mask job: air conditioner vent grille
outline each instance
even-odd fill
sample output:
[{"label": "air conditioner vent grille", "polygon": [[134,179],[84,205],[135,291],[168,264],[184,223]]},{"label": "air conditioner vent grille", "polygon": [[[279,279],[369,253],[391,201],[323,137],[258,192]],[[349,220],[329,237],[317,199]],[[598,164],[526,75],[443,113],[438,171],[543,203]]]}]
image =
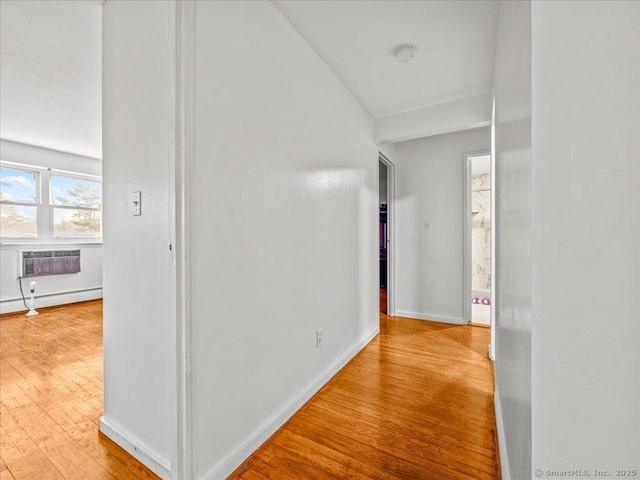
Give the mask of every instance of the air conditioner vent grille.
[{"label": "air conditioner vent grille", "polygon": [[80,250],[57,250],[53,251],[22,251],[22,272],[24,277],[40,276],[73,273],[77,273],[81,271],[80,264]]}]

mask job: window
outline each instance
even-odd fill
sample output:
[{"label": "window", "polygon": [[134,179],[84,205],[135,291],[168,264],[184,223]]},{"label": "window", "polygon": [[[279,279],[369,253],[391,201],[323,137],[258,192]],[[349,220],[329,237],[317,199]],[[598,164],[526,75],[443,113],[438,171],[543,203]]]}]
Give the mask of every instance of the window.
[{"label": "window", "polygon": [[4,163],[0,168],[0,198],[1,216],[0,235],[4,240],[47,241],[68,240],[77,239],[87,241],[100,239],[102,235],[101,215],[102,201],[102,186],[99,178],[86,175],[53,172],[39,168],[24,168]]},{"label": "window", "polygon": [[38,214],[39,192],[38,186],[39,174],[36,172],[11,168],[0,167],[0,233],[2,237],[33,239],[38,238]]},{"label": "window", "polygon": [[67,176],[51,175],[50,179],[51,185],[50,189],[53,224],[53,238],[99,238],[101,234],[101,184],[97,181],[79,179]]}]

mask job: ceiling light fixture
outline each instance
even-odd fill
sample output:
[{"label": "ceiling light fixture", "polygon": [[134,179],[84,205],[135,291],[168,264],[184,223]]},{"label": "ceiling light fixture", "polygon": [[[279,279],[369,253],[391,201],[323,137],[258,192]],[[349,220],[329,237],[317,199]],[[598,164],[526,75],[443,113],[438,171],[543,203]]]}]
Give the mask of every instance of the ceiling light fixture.
[{"label": "ceiling light fixture", "polygon": [[413,61],[417,53],[417,49],[412,45],[403,45],[396,51],[395,56],[399,63],[407,63]]}]

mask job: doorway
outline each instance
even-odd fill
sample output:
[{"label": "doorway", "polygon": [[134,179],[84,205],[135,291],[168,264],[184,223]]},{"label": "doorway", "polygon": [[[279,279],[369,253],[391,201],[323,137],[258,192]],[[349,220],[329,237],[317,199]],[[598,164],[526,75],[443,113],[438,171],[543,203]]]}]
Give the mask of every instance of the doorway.
[{"label": "doorway", "polygon": [[467,261],[465,262],[466,282],[467,321],[474,325],[491,326],[492,292],[492,240],[493,224],[491,158],[489,151],[467,155],[465,165],[466,175],[465,190],[465,229],[466,235],[465,250]]},{"label": "doorway", "polygon": [[380,313],[392,316],[395,315],[395,306],[394,245],[393,240],[395,219],[394,215],[395,181],[395,164],[380,152],[379,157],[379,191],[378,206],[379,226],[378,233],[379,255],[379,283]]},{"label": "doorway", "polygon": [[380,313],[388,314],[388,167],[379,160],[379,242],[379,278],[380,300]]}]

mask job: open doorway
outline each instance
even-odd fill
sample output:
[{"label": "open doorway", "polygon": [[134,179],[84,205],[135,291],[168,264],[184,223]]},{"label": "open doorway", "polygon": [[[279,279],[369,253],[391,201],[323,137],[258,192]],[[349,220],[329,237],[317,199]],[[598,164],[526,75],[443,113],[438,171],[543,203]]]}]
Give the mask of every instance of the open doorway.
[{"label": "open doorway", "polygon": [[388,315],[388,167],[381,161],[379,161],[379,277],[380,299],[380,312]]},{"label": "open doorway", "polygon": [[493,224],[492,215],[492,195],[491,156],[488,152],[467,155],[465,164],[467,180],[465,184],[466,191],[465,214],[466,248],[467,257],[466,266],[466,301],[468,306],[466,319],[473,325],[481,325],[489,327],[491,323],[492,295],[492,266],[491,249]]},{"label": "open doorway", "polygon": [[384,155],[380,152],[379,159],[379,195],[378,204],[379,226],[378,232],[379,254],[380,313],[392,316],[395,315],[394,282],[394,260],[393,241],[394,231],[395,165]]}]

